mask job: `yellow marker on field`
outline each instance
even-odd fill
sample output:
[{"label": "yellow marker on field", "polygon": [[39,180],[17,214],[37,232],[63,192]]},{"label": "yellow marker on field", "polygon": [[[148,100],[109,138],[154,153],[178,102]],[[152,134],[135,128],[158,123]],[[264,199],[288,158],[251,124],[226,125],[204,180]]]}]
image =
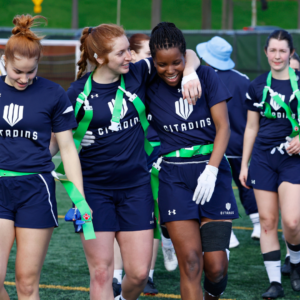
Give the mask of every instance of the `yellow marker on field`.
[{"label": "yellow marker on field", "polygon": [[35,4],[34,9],[34,13],[39,14],[37,13],[41,13],[42,9],[41,5],[43,1],[44,0],[33,0],[31,1]]}]

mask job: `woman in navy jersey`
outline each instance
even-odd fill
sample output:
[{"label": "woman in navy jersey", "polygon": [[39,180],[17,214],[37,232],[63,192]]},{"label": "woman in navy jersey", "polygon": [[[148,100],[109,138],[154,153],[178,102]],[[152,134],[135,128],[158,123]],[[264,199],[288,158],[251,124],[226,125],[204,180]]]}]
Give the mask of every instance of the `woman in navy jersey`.
[{"label": "woman in navy jersey", "polygon": [[12,31],[12,35],[7,42],[2,60],[5,66],[6,76],[0,76],[0,89],[1,95],[0,108],[1,112],[0,127],[0,147],[1,151],[0,164],[0,225],[1,229],[0,238],[0,299],[7,300],[9,297],[4,287],[4,283],[9,255],[15,239],[17,247],[15,270],[18,299],[39,299],[39,281],[42,267],[54,227],[58,226],[54,179],[51,174],[54,168],[51,158],[49,147],[51,132],[55,133],[65,167],[66,174],[84,196],[80,163],[73,140],[71,129],[77,125],[71,104],[63,88],[57,84],[37,76],[38,64],[41,54],[42,47],[40,42],[41,38],[34,34],[30,29],[38,18],[46,19],[41,16],[22,15],[14,18],[13,22],[15,26]]},{"label": "woman in navy jersey", "polygon": [[182,299],[196,300],[203,299],[201,284],[201,278],[203,267],[205,272],[204,288],[205,292],[205,299],[218,299],[225,290],[227,281],[228,260],[227,256],[232,225],[231,220],[238,217],[237,208],[231,184],[232,178],[229,165],[224,155],[229,139],[230,133],[226,101],[232,97],[212,68],[204,66],[199,67],[196,72],[201,82],[202,88],[202,95],[195,106],[189,105],[183,96],[180,84],[185,63],[186,45],[182,32],[172,23],[163,22],[157,25],[151,33],[150,46],[151,54],[157,70],[158,78],[151,83],[147,91],[148,100],[147,105],[153,119],[153,125],[161,142],[161,153],[163,158],[159,175],[159,194],[158,194],[161,223],[166,225],[174,245],[178,260],[180,271],[180,283]]},{"label": "woman in navy jersey", "polygon": [[[299,89],[299,72],[289,68],[289,60],[294,52],[292,37],[286,30],[276,30],[268,37],[265,47],[265,51],[271,71],[258,77],[251,83],[247,95],[246,104],[248,108],[247,123],[244,138],[242,165],[240,179],[243,186],[253,188],[257,202],[262,230],[260,242],[265,266],[269,277],[270,286],[261,297],[274,299],[284,295],[281,283],[281,276],[280,271],[281,257],[277,231],[279,218],[279,206],[280,208],[285,238],[290,252],[291,272],[290,276],[292,288],[296,291],[300,291],[300,213],[299,209],[300,199],[300,181],[299,168],[300,164],[299,117],[299,106],[300,100]],[[251,162],[248,170],[248,163],[251,155]]]},{"label": "woman in navy jersey", "polygon": [[[89,91],[85,97],[89,103],[85,109],[93,108],[93,117],[87,130],[95,137],[94,143],[87,147],[83,147],[80,153],[80,157],[83,173],[84,187],[88,202],[93,211],[93,222],[96,233],[96,240],[87,241],[82,238],[83,245],[87,260],[91,277],[90,286],[90,298],[108,300],[113,299],[112,283],[113,273],[113,252],[114,238],[116,237],[120,246],[126,274],[122,283],[122,293],[117,299],[136,300],[146,284],[148,277],[152,253],[154,220],[152,191],[151,190],[144,146],[144,134],[140,121],[140,117],[131,99],[131,95],[135,94],[144,102],[146,86],[156,74],[152,59],[146,59],[134,64],[130,64],[131,58],[129,43],[122,28],[118,26],[102,24],[94,28],[85,28],[82,33],[81,42],[81,58],[79,62],[78,80],[72,84],[67,93],[74,107],[78,96],[89,84]],[[94,72],[82,76],[87,67],[87,60],[96,66]],[[190,57],[198,66],[199,62],[194,52],[190,51]],[[80,110],[78,114],[78,121],[83,115],[85,110]],[[187,70],[188,74],[194,70],[193,63]],[[115,106],[119,107],[117,115]],[[197,78],[195,86],[199,83]],[[123,90],[124,94],[119,93]]]}]

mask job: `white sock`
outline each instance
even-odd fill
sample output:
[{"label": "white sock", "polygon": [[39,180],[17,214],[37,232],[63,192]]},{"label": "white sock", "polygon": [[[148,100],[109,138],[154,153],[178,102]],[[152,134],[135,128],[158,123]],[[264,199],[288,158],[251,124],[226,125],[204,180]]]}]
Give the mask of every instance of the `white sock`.
[{"label": "white sock", "polygon": [[286,257],[289,257],[290,255],[290,253],[288,253],[287,252]]},{"label": "white sock", "polygon": [[149,277],[153,280],[154,269],[151,269],[149,272]]},{"label": "white sock", "polygon": [[258,224],[260,223],[259,218],[259,213],[252,213],[254,214],[250,214],[249,216],[253,224],[253,225]]},{"label": "white sock", "polygon": [[294,251],[290,249],[289,245],[288,244],[290,256],[290,262],[293,264],[298,264],[300,261],[300,251]]},{"label": "white sock", "polygon": [[117,279],[119,284],[123,283],[122,282],[122,276],[123,270],[121,269],[116,269],[118,270],[114,270],[114,274],[113,277]]},{"label": "white sock", "polygon": [[163,247],[170,248],[174,247],[173,246],[171,239],[166,238],[162,235],[161,234],[161,238],[163,246]]},{"label": "white sock", "polygon": [[264,262],[269,279],[270,282],[276,282],[281,283],[281,268],[280,270],[281,265],[281,261],[280,260],[278,261],[264,261]]}]

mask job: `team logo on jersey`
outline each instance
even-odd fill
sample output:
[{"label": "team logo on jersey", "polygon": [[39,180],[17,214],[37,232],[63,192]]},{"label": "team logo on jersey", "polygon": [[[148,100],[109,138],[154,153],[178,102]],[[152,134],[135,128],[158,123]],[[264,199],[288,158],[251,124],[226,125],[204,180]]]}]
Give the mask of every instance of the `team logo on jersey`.
[{"label": "team logo on jersey", "polygon": [[8,105],[4,107],[3,116],[4,120],[12,127],[16,124],[21,120],[23,119],[23,116],[24,106],[20,106],[16,104],[11,103],[8,107]]},{"label": "team logo on jersey", "polygon": [[229,211],[231,207],[231,203],[226,203],[226,209]]},{"label": "team logo on jersey", "polygon": [[83,217],[86,221],[90,219],[90,215],[86,213],[85,214]]},{"label": "team logo on jersey", "polygon": [[294,131],[298,131],[299,129],[299,127],[295,126],[294,129]]},{"label": "team logo on jersey", "polygon": [[[120,119],[123,119],[126,114],[128,110],[127,103],[125,99],[123,98],[122,108],[121,112]],[[109,108],[111,112],[112,115],[113,113],[113,111],[115,103],[115,99],[112,99],[112,101],[108,103]]]},{"label": "team logo on jersey", "polygon": [[[270,101],[270,105],[272,106],[275,111],[277,111],[282,107],[271,97]],[[278,94],[278,96],[282,99],[283,103],[285,99],[285,95]]]},{"label": "team logo on jersey", "polygon": [[179,100],[175,102],[175,106],[176,114],[183,118],[183,119],[187,120],[193,111],[193,105],[189,104],[188,103],[187,99],[184,99],[184,101],[181,97]]}]

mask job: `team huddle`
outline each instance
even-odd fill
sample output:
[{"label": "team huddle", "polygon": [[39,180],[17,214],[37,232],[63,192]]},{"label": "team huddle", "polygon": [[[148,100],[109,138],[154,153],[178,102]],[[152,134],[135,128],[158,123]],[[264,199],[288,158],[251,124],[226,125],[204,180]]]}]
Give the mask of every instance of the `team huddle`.
[{"label": "team huddle", "polygon": [[[152,295],[159,293],[152,282],[159,240],[161,238],[166,270],[171,271],[179,265],[181,298],[186,300],[219,299],[226,289],[228,279],[229,249],[239,244],[232,230],[232,220],[239,218],[237,206],[232,187],[232,178],[238,187],[241,201],[253,224],[252,239],[260,239],[262,255],[270,283],[262,299],[275,299],[284,296],[280,272],[289,274],[293,291],[300,291],[300,176],[297,171],[300,164],[299,124],[300,120],[299,59],[295,52],[291,35],[285,30],[276,30],[268,38],[264,48],[271,70],[250,82],[247,76],[233,69],[235,63],[229,58],[233,48],[223,38],[215,37],[205,43],[198,44],[196,52],[187,48],[183,33],[172,23],[162,22],[153,29],[150,37],[138,33],[128,40],[122,27],[108,23],[82,30],[78,76],[66,92],[57,84],[36,75],[42,50],[40,39],[30,28],[40,16],[21,15],[13,19],[15,26],[3,54],[0,84],[0,110],[4,117],[0,119],[0,226],[0,300],[10,299],[4,285],[9,255],[15,239],[17,243],[16,266],[16,286],[19,299],[39,299],[39,279],[53,230],[58,226],[54,179],[58,173],[66,174],[68,181],[64,185],[74,205],[67,213],[66,220],[73,221],[75,230],[80,235],[90,274],[90,300],[136,300],[142,292]],[[282,269],[278,234],[279,210],[288,253]],[[60,150],[62,163],[56,170],[51,158]],[[199,55],[208,65],[200,65]],[[88,65],[95,66],[89,73]],[[202,273],[204,277],[203,288],[201,284]],[[79,156],[77,150],[81,144]]]}]

